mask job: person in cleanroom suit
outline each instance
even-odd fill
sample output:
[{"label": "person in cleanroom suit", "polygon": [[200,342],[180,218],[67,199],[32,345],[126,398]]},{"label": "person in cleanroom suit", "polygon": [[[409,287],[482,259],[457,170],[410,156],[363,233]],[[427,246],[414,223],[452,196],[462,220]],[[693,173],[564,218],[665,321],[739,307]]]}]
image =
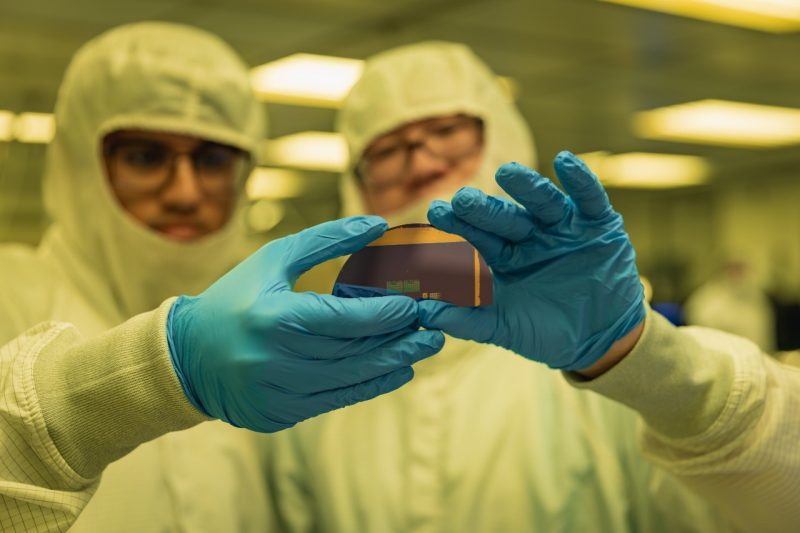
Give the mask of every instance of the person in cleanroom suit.
[{"label": "person in cleanroom suit", "polygon": [[[221,40],[200,30],[163,23],[141,23],[115,29],[87,43],[73,59],[60,90],[56,110],[57,132],[48,149],[44,189],[45,206],[52,223],[36,251],[8,247],[3,249],[0,334],[2,344],[33,325],[50,319],[73,323],[86,337],[96,335],[139,313],[156,308],[167,296],[200,291],[241,258],[243,233],[237,222],[235,199],[204,200],[177,179],[167,187],[164,205],[146,220],[138,220],[123,206],[128,203],[136,211],[152,197],[125,182],[111,187],[103,154],[116,149],[103,141],[110,135],[142,133],[144,146],[157,151],[163,138],[192,144],[195,138],[214,142],[220,155],[253,162],[263,131],[262,110],[248,87],[245,66]],[[142,446],[107,470],[92,501],[73,528],[77,531],[141,531],[178,528],[190,529],[214,523],[222,530],[233,525],[259,527],[266,519],[258,498],[260,483],[252,468],[255,457],[241,431],[216,423],[198,426],[197,430],[171,434]],[[192,241],[174,239],[148,225],[170,223],[210,234]],[[52,389],[39,392],[57,404],[63,404],[58,388],[72,386],[67,375]],[[148,152],[132,143],[117,149],[133,153],[137,147],[142,154],[112,154],[111,165],[126,157],[148,157]],[[66,494],[64,507],[83,497],[79,494]],[[70,413],[68,405],[56,405],[54,415]],[[210,505],[192,503],[202,492]],[[116,370],[121,374],[134,372],[122,364]],[[93,439],[94,428],[86,428],[84,438]],[[234,460],[210,461],[223,453]],[[187,85],[190,81],[199,85],[195,93]],[[105,401],[114,403],[114,397],[108,390]]]},{"label": "person in cleanroom suit", "polygon": [[56,135],[48,148],[43,198],[52,223],[38,249],[6,245],[0,251],[0,523],[2,531],[138,531],[265,531],[270,522],[260,459],[248,429],[267,432],[283,430],[303,419],[393,390],[412,378],[411,364],[436,352],[443,342],[442,333],[418,331],[417,303],[401,297],[364,302],[291,292],[292,281],[314,264],[360,248],[387,229],[379,217],[359,217],[320,225],[268,244],[245,259],[240,218],[242,184],[254,162],[263,135],[262,110],[253,93],[246,66],[223,41],[201,30],[168,23],[141,23],[120,27],[96,37],[79,50],[66,72],[55,109]]},{"label": "person in cleanroom suit", "polygon": [[[789,531],[798,525],[799,482],[782,469],[797,473],[800,458],[784,434],[799,435],[789,410],[798,408],[798,372],[775,365],[748,341],[710,330],[677,329],[646,308],[630,242],[596,178],[573,154],[561,153],[554,166],[569,196],[523,165],[536,165],[531,138],[521,117],[486,66],[464,45],[432,42],[398,47],[371,57],[340,111],[338,126],[349,147],[352,164],[342,183],[343,215],[370,213],[385,216],[391,225],[426,221],[471,240],[486,259],[495,277],[493,306],[463,309],[438,301],[420,302],[421,325],[449,333],[441,354],[415,365],[415,380],[395,393],[302,424],[289,431],[271,436],[267,473],[277,516],[287,531],[463,531],[478,532]],[[310,272],[299,284],[319,291],[330,290],[340,263],[332,262]],[[520,204],[500,198],[498,184]],[[645,428],[637,439],[637,424]]]}]

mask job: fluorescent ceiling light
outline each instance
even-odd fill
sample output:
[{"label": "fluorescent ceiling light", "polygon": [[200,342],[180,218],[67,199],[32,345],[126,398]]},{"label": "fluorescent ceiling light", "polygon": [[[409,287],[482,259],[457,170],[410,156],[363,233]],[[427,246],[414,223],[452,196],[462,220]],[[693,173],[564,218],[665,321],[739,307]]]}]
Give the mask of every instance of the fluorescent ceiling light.
[{"label": "fluorescent ceiling light", "polygon": [[724,24],[777,33],[786,32],[792,32],[800,30],[800,3],[796,0],[600,0],[607,2],[619,4]]},{"label": "fluorescent ceiling light", "polygon": [[13,136],[13,124],[15,116],[13,112],[5,110],[0,110],[0,141],[8,141],[12,140]]},{"label": "fluorescent ceiling light", "polygon": [[[323,107],[338,108],[363,71],[364,61],[350,58],[298,53],[253,68],[250,72],[252,86],[261,99],[271,102],[289,104]],[[502,89],[513,101],[519,93],[519,84],[512,78],[498,75],[498,81]]]},{"label": "fluorescent ceiling light", "polygon": [[275,61],[251,69],[251,79],[255,92],[265,100],[281,103],[308,105],[327,107],[337,107],[360,76],[363,68],[363,60],[301,53],[297,53]]},{"label": "fluorescent ceiling light", "polygon": [[52,139],[55,132],[55,123],[52,113],[40,113],[26,112],[18,115],[14,122],[14,136],[17,141],[25,143],[49,143]]},{"label": "fluorescent ceiling light", "polygon": [[301,173],[292,170],[262,167],[258,167],[253,170],[248,179],[246,186],[246,191],[248,198],[252,200],[267,199],[284,199],[296,197],[302,194],[304,190],[304,179]]},{"label": "fluorescent ceiling light", "polygon": [[694,156],[636,152],[620,154],[612,154],[602,151],[588,153],[579,155],[595,173],[605,186],[619,188],[664,189],[699,185],[706,182],[709,172],[709,166],[703,158]]},{"label": "fluorescent ceiling light", "polygon": [[717,145],[747,147],[769,147],[782,146],[800,143],[800,109],[785,108],[719,100],[701,100],[637,113],[633,123],[634,131],[643,138]]},{"label": "fluorescent ceiling light", "polygon": [[265,157],[267,163],[274,166],[333,172],[342,172],[346,169],[348,161],[348,152],[345,141],[339,133],[310,131],[289,135],[266,142]]}]

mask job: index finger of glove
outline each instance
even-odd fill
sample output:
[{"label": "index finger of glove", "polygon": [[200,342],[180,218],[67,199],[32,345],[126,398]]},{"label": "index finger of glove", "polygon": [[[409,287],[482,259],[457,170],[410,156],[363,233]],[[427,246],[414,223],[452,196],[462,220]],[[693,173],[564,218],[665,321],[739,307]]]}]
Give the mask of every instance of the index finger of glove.
[{"label": "index finger of glove", "polygon": [[496,181],[508,194],[523,205],[531,216],[545,226],[555,224],[564,218],[569,208],[568,202],[564,194],[548,179],[535,171],[517,163],[508,163],[500,167],[496,174]]},{"label": "index finger of glove", "polygon": [[524,208],[506,199],[490,196],[479,190],[469,187],[464,187],[453,196],[451,204],[456,215],[469,224],[484,231],[510,241],[515,242],[526,240],[536,228],[531,217]]}]

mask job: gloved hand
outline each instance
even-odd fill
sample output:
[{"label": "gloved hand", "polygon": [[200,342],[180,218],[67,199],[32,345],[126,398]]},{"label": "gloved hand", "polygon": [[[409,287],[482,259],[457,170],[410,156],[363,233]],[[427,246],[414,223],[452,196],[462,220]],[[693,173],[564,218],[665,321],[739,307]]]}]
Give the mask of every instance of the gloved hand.
[{"label": "gloved hand", "polygon": [[315,265],[338,256],[353,253],[386,232],[386,222],[378,217],[354,217],[314,226],[299,233],[267,244],[196,297],[181,296],[171,307],[167,328],[172,361],[188,399],[203,412],[233,425],[269,433],[290,427],[304,419],[383,394],[398,388],[413,377],[412,364],[441,350],[445,339],[439,331],[418,331],[416,301],[404,296],[356,299],[342,299],[327,295],[291,292],[296,278]]},{"label": "gloved hand", "polygon": [[431,204],[428,214],[431,224],[444,231],[460,235],[476,246],[494,273],[494,304],[484,308],[465,308],[430,300],[419,303],[421,324],[425,327],[439,329],[455,337],[498,345],[554,368],[577,370],[589,368],[605,354],[613,344],[635,328],[644,318],[643,292],[635,263],[635,252],[624,229],[622,217],[612,209],[603,187],[584,163],[571,153],[562,151],[555,159],[555,170],[568,195],[563,194],[549,179],[515,162],[501,166],[496,175],[497,183],[520,204],[487,195],[475,189],[463,188],[454,195],[451,203],[436,201]]}]

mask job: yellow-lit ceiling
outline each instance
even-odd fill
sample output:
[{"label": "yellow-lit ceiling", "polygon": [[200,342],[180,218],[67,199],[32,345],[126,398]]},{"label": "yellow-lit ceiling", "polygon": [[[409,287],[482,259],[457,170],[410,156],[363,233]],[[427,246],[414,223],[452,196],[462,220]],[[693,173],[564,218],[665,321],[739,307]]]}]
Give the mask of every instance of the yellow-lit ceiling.
[{"label": "yellow-lit ceiling", "polygon": [[[702,180],[749,178],[800,169],[800,147],[795,141],[778,147],[756,148],[661,136],[643,131],[640,113],[703,100],[738,102],[800,109],[800,33],[785,29],[780,32],[748,29],[670,14],[627,6],[635,0],[614,2],[595,0],[401,0],[390,2],[367,0],[292,0],[267,2],[252,0],[145,0],[111,4],[99,0],[35,1],[2,3],[0,7],[0,109],[18,114],[12,121],[0,113],[0,135],[14,136],[21,112],[51,112],[60,79],[73,52],[85,41],[106,29],[125,22],[156,19],[187,23],[213,31],[231,43],[252,67],[302,54],[319,54],[359,60],[386,47],[427,39],[457,40],[471,45],[498,73],[513,80],[518,106],[532,127],[543,168],[559,149],[611,156],[630,153],[694,156],[703,160]],[[316,132],[318,142],[336,143],[323,133],[331,131],[336,107],[317,95],[309,96],[312,105],[298,105],[274,95],[268,109],[272,138],[281,138],[281,148],[271,147],[274,158],[291,157],[291,144],[302,132]],[[28,178],[25,183],[12,183],[14,176],[0,169],[0,186],[37,195],[39,187]],[[800,0],[758,0],[762,1],[800,4]],[[621,160],[611,160],[608,168],[622,168]],[[30,126],[34,132],[47,127],[42,123]],[[360,61],[352,61],[349,68],[358,70]],[[705,2],[731,2],[737,0],[701,0]]]}]

